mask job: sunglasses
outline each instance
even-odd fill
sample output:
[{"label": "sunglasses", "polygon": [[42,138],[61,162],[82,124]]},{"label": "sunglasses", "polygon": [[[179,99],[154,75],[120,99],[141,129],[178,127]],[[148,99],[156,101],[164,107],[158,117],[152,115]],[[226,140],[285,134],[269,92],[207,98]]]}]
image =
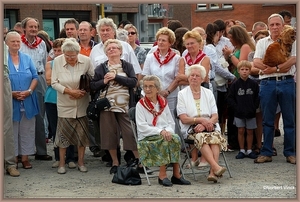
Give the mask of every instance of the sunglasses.
[{"label": "sunglasses", "polygon": [[135,32],[128,32],[128,35],[135,35],[137,33]]}]

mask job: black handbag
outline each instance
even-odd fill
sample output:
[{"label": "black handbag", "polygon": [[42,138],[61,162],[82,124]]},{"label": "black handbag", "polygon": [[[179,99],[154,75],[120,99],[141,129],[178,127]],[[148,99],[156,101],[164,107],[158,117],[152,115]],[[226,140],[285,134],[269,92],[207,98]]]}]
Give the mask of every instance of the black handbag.
[{"label": "black handbag", "polygon": [[98,100],[96,95],[91,101],[90,101],[88,106],[86,110],[87,117],[92,120],[98,120],[98,119],[100,116],[100,111],[107,109],[109,109],[111,106],[109,101],[106,97],[109,85],[107,85],[106,90],[106,92],[104,98],[98,98]]},{"label": "black handbag", "polygon": [[109,101],[106,97],[108,90],[109,85],[107,85],[105,94],[103,98],[99,98],[96,100],[96,104],[99,111],[102,111],[110,108],[111,106]]},{"label": "black handbag", "polygon": [[92,79],[92,76],[87,73],[83,74],[80,77],[79,89],[81,90],[85,90],[86,92],[90,92],[90,83]]},{"label": "black handbag", "polygon": [[100,111],[97,106],[96,103],[96,101],[95,100],[91,100],[89,103],[89,104],[86,110],[87,117],[92,120],[98,120],[98,119],[100,115]]},{"label": "black handbag", "polygon": [[115,183],[125,185],[140,185],[142,184],[140,175],[138,171],[137,171],[135,167],[125,166],[120,166],[117,168],[117,172],[114,175],[112,181],[112,183]]}]

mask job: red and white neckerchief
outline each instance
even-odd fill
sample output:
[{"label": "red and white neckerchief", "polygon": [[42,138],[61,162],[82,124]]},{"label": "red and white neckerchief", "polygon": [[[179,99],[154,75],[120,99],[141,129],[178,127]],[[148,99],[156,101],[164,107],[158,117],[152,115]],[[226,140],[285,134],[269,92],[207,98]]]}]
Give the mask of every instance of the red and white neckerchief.
[{"label": "red and white neckerchief", "polygon": [[42,39],[40,37],[36,36],[35,35],[35,39],[33,43],[32,44],[30,43],[29,42],[26,38],[24,34],[21,36],[21,38],[22,42],[28,46],[28,47],[32,49],[37,48],[37,47],[42,41]]},{"label": "red and white neckerchief", "polygon": [[188,65],[190,66],[194,64],[198,64],[202,59],[202,58],[206,56],[206,54],[201,50],[199,50],[199,51],[194,62],[193,62],[189,52],[187,55],[186,53],[185,59]]},{"label": "red and white neckerchief", "polygon": [[168,63],[176,54],[175,52],[170,49],[172,48],[169,48],[168,52],[165,57],[165,59],[161,62],[160,58],[159,54],[160,56],[160,51],[157,47],[157,50],[153,53],[158,62],[159,62],[161,68],[161,66]]},{"label": "red and white neckerchief", "polygon": [[167,100],[162,96],[161,95],[157,95],[157,99],[159,104],[160,110],[157,112],[154,107],[149,98],[146,96],[140,99],[139,101],[142,105],[143,106],[151,113],[152,113],[154,117],[152,123],[154,127],[156,125],[158,116],[162,113],[167,104]]}]

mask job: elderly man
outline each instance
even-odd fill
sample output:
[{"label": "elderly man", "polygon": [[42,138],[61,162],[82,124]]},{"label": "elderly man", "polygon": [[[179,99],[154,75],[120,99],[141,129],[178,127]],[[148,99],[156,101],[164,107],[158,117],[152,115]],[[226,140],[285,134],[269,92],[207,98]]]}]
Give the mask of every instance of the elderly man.
[{"label": "elderly man", "polygon": [[260,69],[260,74],[259,79],[261,79],[260,86],[260,100],[263,117],[263,125],[264,143],[259,157],[253,161],[256,163],[272,162],[272,147],[274,135],[274,123],[277,106],[279,104],[281,109],[284,126],[284,149],[283,153],[288,163],[296,164],[295,141],[295,95],[296,97],[295,88],[294,75],[296,70],[295,66],[296,62],[296,40],[293,44],[291,54],[288,60],[281,64],[271,67],[266,65],[262,62],[267,48],[270,44],[277,40],[284,26],[284,18],[279,14],[272,14],[268,19],[268,25],[270,32],[270,36],[263,38],[257,42],[253,63],[256,68]]},{"label": "elderly man", "polygon": [[48,161],[52,160],[52,156],[47,155],[46,139],[46,135],[45,120],[47,120],[45,116],[45,110],[44,97],[46,89],[45,71],[45,67],[47,56],[47,50],[45,42],[41,38],[37,37],[39,27],[39,23],[37,19],[28,17],[21,21],[24,32],[24,35],[21,36],[22,43],[21,44],[20,51],[29,55],[33,61],[38,73],[38,84],[36,88],[37,95],[39,108],[40,109],[39,113],[36,117],[35,135],[36,153],[35,159],[38,160],[48,160]]}]

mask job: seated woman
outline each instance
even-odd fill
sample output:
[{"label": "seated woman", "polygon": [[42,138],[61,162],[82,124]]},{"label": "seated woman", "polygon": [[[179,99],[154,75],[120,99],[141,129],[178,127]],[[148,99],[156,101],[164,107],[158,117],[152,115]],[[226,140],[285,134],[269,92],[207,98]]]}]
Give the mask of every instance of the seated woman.
[{"label": "seated woman", "polygon": [[177,112],[180,119],[180,123],[182,132],[187,135],[187,131],[191,125],[195,125],[192,137],[194,139],[196,148],[200,150],[202,155],[210,165],[210,172],[207,180],[216,182],[218,178],[226,171],[226,168],[222,167],[218,164],[220,149],[226,150],[227,142],[220,132],[220,127],[218,123],[218,114],[215,99],[213,93],[208,89],[201,86],[201,84],[206,76],[206,69],[202,66],[197,64],[189,67],[187,71],[189,86],[181,90],[178,94]]},{"label": "seated woman", "polygon": [[[158,181],[162,186],[172,186],[173,184],[190,185],[191,183],[183,178],[180,173],[180,167],[179,162],[181,146],[180,137],[176,134],[174,134],[175,123],[172,117],[166,98],[160,95],[161,87],[160,79],[154,75],[147,75],[142,80],[142,86],[145,93],[144,97],[140,99],[136,106],[136,118],[138,138],[138,150],[142,164],[145,166],[160,166]],[[169,163],[173,165],[173,174],[171,181],[167,178],[166,167]]]}]

